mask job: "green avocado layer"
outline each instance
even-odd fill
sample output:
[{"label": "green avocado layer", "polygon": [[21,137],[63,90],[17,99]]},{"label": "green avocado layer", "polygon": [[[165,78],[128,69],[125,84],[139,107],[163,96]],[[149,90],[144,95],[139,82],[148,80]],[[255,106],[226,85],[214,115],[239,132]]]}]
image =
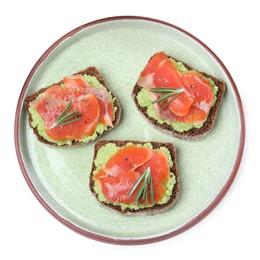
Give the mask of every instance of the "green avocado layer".
[{"label": "green avocado layer", "polygon": [[[71,145],[73,141],[56,141],[52,139],[46,134],[45,129],[45,123],[41,116],[38,114],[35,108],[30,107],[29,110],[30,113],[32,118],[32,122],[31,123],[32,127],[37,128],[37,130],[38,134],[48,141],[56,144],[60,146],[65,145]],[[80,140],[76,140],[83,143],[87,143],[95,139],[99,135],[106,131],[108,127],[102,124],[98,124],[94,133],[90,136],[88,136]],[[85,80],[93,86],[93,87],[107,90],[97,79],[95,76],[85,75],[84,76]],[[117,109],[118,108],[114,106],[115,97],[114,99],[109,91],[108,93],[111,101],[113,105],[114,115],[115,113]]]},{"label": "green avocado layer", "polygon": [[[198,128],[202,127],[204,122],[197,124],[187,124],[180,122],[175,122],[168,120],[164,120],[159,117],[157,115],[148,90],[147,90],[143,88],[142,89],[137,95],[137,100],[140,106],[144,108],[147,108],[147,113],[149,117],[155,119],[158,123],[163,124],[165,123],[169,125],[175,130],[179,132],[187,131],[194,128]],[[216,96],[218,91],[218,88],[213,80],[209,78],[206,78],[212,86],[212,90],[214,95],[214,100],[212,106],[214,106],[216,100]],[[180,72],[185,72],[189,70],[184,66],[185,65],[181,62],[176,62],[176,61],[172,59],[172,60],[175,64],[177,68]]]},{"label": "green avocado layer", "polygon": [[[94,162],[95,167],[96,165],[96,169],[93,173],[93,175],[97,174],[99,170],[103,167],[112,156],[117,153],[118,150],[122,148],[123,147],[119,147],[114,143],[109,143],[104,146],[103,146],[99,149],[95,159]],[[98,196],[98,200],[105,203],[110,204],[117,206],[120,206],[122,210],[128,209],[137,210],[144,208],[151,207],[154,205],[145,206],[145,205],[128,204],[116,202],[107,202],[102,192],[96,183],[95,181],[94,184],[94,189]],[[166,190],[166,194],[158,204],[163,204],[167,203],[170,198],[171,197],[173,188],[176,181],[175,177],[173,173],[170,173],[170,177],[169,179],[165,184]],[[160,147],[159,149],[155,149],[164,152],[167,157],[170,169],[173,165],[173,162],[171,157],[170,152],[166,147]],[[146,147],[150,149],[153,149],[153,147],[151,143],[147,143],[142,145],[140,144],[135,145],[141,147]],[[125,145],[128,146],[132,145],[134,144],[130,142]]]}]

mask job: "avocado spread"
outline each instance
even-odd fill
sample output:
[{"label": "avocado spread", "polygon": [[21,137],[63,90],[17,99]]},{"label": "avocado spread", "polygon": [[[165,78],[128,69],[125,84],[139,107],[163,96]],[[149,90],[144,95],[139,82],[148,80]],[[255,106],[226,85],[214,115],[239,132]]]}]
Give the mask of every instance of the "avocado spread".
[{"label": "avocado spread", "polygon": [[[116,154],[118,150],[122,148],[117,146],[113,143],[109,143],[99,149],[95,159],[94,162],[95,167],[96,165],[96,169],[93,173],[94,177],[102,167],[102,166],[106,164],[109,159],[110,158],[115,154]],[[94,189],[98,196],[98,200],[102,202],[108,203],[113,205],[120,206],[123,211],[127,208],[134,210],[138,210],[142,208],[152,207],[154,205],[145,206],[147,205],[142,205],[130,204],[115,202],[108,202],[104,196],[102,192],[98,186],[95,181],[94,185]],[[175,177],[173,173],[170,173],[170,177],[169,179],[165,184],[166,189],[166,193],[162,199],[158,204],[163,204],[167,203],[169,199],[172,194],[173,187],[176,182],[176,181]],[[164,152],[168,160],[169,165],[170,169],[173,165],[173,162],[171,157],[170,152],[166,147],[160,147],[159,149],[155,149]],[[147,143],[142,145],[138,144],[136,145],[142,147],[140,146],[146,147],[150,149],[153,149],[153,147],[151,143]],[[125,145],[127,146],[132,145],[134,144],[130,142]]]},{"label": "avocado spread", "polygon": [[[149,93],[149,91],[143,88],[142,89],[137,95],[137,98],[138,102],[141,107],[146,107],[148,116],[154,119],[159,123],[161,124],[165,123],[171,126],[175,130],[179,132],[187,131],[194,128],[198,128],[202,127],[204,122],[197,124],[187,124],[180,122],[175,122],[168,120],[164,120],[162,119],[157,115],[151,100]],[[208,80],[212,87],[212,91],[214,95],[214,100],[212,106],[214,106],[216,100],[216,96],[218,91],[218,88],[213,80],[209,78],[205,78]],[[181,62],[176,62],[175,60],[171,59],[174,63],[179,71],[180,72],[185,72],[189,70],[184,66],[185,65]]]},{"label": "avocado spread", "polygon": [[[31,123],[32,127],[37,128],[38,134],[40,135],[46,140],[50,142],[55,143],[60,146],[65,145],[71,145],[73,141],[64,140],[66,141],[56,141],[52,139],[46,134],[45,129],[45,123],[41,116],[38,114],[35,108],[30,107],[29,110],[30,113],[32,118],[32,122]],[[95,132],[90,136],[88,136],[78,141],[85,143],[87,143],[95,139],[100,134],[107,130],[108,126],[99,123],[96,128]],[[85,80],[93,86],[93,87],[101,89],[107,89],[97,80],[96,76],[84,75]],[[108,92],[110,99],[114,106],[114,104],[115,98],[113,98],[110,92]],[[117,107],[113,106],[114,113],[116,112],[117,108]]]}]

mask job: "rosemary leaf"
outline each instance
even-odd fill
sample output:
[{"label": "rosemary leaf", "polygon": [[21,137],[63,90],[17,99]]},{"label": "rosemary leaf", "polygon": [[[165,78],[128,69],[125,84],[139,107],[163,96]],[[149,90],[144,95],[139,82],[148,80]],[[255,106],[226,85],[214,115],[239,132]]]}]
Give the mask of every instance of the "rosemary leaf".
[{"label": "rosemary leaf", "polygon": [[152,104],[158,103],[159,102],[164,103],[162,107],[160,108],[160,112],[176,98],[184,91],[184,89],[178,88],[174,89],[164,88],[151,88],[150,91],[155,93],[159,93],[164,94],[152,102]]},{"label": "rosemary leaf", "polygon": [[154,203],[154,192],[152,180],[151,175],[150,177],[150,195],[152,203],[153,205]]},{"label": "rosemary leaf", "polygon": [[150,168],[149,166],[139,178],[133,186],[129,193],[128,197],[131,197],[136,190],[137,190],[139,185],[141,184],[136,196],[135,196],[134,200],[135,204],[137,202],[139,206],[143,199],[144,200],[145,200],[147,206],[148,204],[148,191],[150,186],[150,195],[152,203],[154,204],[154,194],[152,182],[152,178]]},{"label": "rosemary leaf", "polygon": [[139,190],[134,200],[134,202],[138,201],[138,205],[139,205],[143,197],[144,189],[145,189],[145,185],[142,184],[142,185]]},{"label": "rosemary leaf", "polygon": [[[159,112],[160,112],[172,102],[176,97],[177,96],[173,96],[171,99],[167,100],[167,101],[167,102],[163,102],[166,104],[162,104],[164,105],[160,108]],[[163,100],[165,101],[166,101],[166,100]]]},{"label": "rosemary leaf", "polygon": [[131,197],[136,189],[137,189],[138,186],[144,178],[145,176],[146,170],[139,178],[130,191],[129,195],[127,196],[130,197]]},{"label": "rosemary leaf", "polygon": [[163,101],[167,99],[173,95],[174,93],[171,92],[170,94],[165,94],[161,96],[157,99],[152,102],[152,104],[154,104],[160,101]]},{"label": "rosemary leaf", "polygon": [[180,89],[178,88],[174,89],[170,88],[151,88],[150,91],[156,93],[170,93],[175,92],[175,90],[179,89],[178,90]]},{"label": "rosemary leaf", "polygon": [[72,105],[72,101],[71,99],[63,111],[58,118],[57,121],[61,119],[70,109]]},{"label": "rosemary leaf", "polygon": [[148,189],[145,189],[144,193],[146,194],[144,194],[146,205],[148,205]]},{"label": "rosemary leaf", "polygon": [[71,99],[65,108],[54,123],[49,129],[56,128],[54,127],[66,125],[79,120],[81,119],[82,115],[79,111],[68,112],[71,108],[72,104],[72,100]]},{"label": "rosemary leaf", "polygon": [[59,124],[60,125],[55,125],[57,126],[61,126],[69,124],[79,120],[80,118],[81,117],[76,117],[70,120],[68,120]]}]

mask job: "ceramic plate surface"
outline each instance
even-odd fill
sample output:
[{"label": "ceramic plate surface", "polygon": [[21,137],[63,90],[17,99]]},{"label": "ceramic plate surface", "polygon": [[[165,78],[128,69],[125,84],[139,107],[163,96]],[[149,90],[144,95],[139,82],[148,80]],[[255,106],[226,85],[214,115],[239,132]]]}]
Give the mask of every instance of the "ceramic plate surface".
[{"label": "ceramic plate surface", "polygon": [[[223,64],[209,48],[193,36],[179,28],[164,22],[148,18],[134,17],[114,17],[100,20],[81,26],[61,38],[46,51],[36,64],[29,75],[22,90],[17,107],[15,126],[15,138],[17,155],[21,168],[26,180],[33,192],[46,209],[65,225],[86,236],[106,242],[124,244],[138,244],[152,242],[167,238],[180,233],[195,224],[210,212],[219,202],[230,186],[237,172],[241,158],[244,144],[244,120],[242,106],[237,89],[230,75]],[[124,216],[103,207],[96,200],[89,189],[88,182],[93,156],[94,142],[85,146],[72,148],[54,148],[38,142],[28,124],[26,113],[22,105],[24,98],[39,89],[50,85],[61,80],[63,76],[71,74],[93,65],[97,67],[122,105],[122,115],[120,124],[112,131],[101,138],[107,139],[173,142],[176,148],[180,177],[181,193],[177,203],[172,209],[164,213],[151,216]],[[131,92],[140,73],[151,56],[161,50],[172,56],[189,64],[198,70],[206,72],[224,81],[227,85],[227,89],[221,105],[213,131],[206,137],[199,141],[188,141],[177,139],[156,129],[147,122],[137,110],[131,96]]]}]

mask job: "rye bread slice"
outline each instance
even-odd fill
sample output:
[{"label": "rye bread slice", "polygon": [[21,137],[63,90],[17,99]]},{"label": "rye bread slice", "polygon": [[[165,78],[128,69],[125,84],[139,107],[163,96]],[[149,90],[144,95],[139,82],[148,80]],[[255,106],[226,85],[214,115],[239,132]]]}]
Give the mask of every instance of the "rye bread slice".
[{"label": "rye bread slice", "polygon": [[[204,123],[202,127],[198,128],[194,128],[187,131],[180,132],[175,130],[169,125],[165,123],[161,124],[147,114],[147,107],[141,107],[138,102],[137,97],[138,94],[143,88],[136,83],[134,87],[132,92],[132,96],[138,110],[143,114],[145,118],[157,128],[178,138],[184,139],[197,140],[202,138],[206,136],[213,128],[214,124],[216,120],[218,110],[225,91],[226,87],[224,82],[204,72],[199,72],[204,76],[213,80],[218,88],[218,91],[216,97],[216,101],[213,107],[211,107],[207,120]],[[196,70],[189,65],[181,61],[169,56],[171,58],[178,62],[178,61],[182,62],[185,67],[189,70]]]},{"label": "rye bread slice", "polygon": [[[24,101],[24,107],[28,115],[28,119],[30,127],[32,128],[38,140],[46,144],[57,147],[72,146],[78,146],[87,144],[79,141],[75,141],[73,140],[71,145],[65,144],[60,146],[55,143],[49,141],[45,139],[38,133],[37,128],[32,127],[32,122],[33,120],[31,115],[29,111],[30,105],[30,103],[36,99],[40,94],[44,92],[49,88],[54,85],[59,85],[63,83],[63,81],[62,80],[57,83],[55,83],[48,87],[42,88],[36,92],[26,97]],[[111,90],[108,86],[106,82],[96,67],[92,66],[85,69],[75,73],[72,75],[84,75],[86,74],[91,76],[95,76],[100,83],[106,88],[106,90],[110,92],[113,98],[115,98],[115,97]],[[119,103],[117,99],[115,99],[114,104],[114,106],[118,109],[115,113],[115,117],[113,121],[113,127],[109,126],[107,130],[101,134],[98,134],[97,138],[91,141],[92,142],[106,133],[110,131],[117,126],[120,120],[121,114],[121,108]]]},{"label": "rye bread slice", "polygon": [[[172,143],[150,142],[146,142],[127,140],[101,140],[96,143],[94,150],[94,155],[92,165],[91,173],[89,177],[89,186],[91,191],[94,195],[100,204],[114,211],[127,215],[151,215],[165,211],[173,207],[176,202],[180,192],[179,175],[177,166],[176,149]],[[129,208],[122,210],[120,206],[107,203],[99,200],[98,195],[95,191],[94,188],[93,172],[96,170],[96,166],[94,162],[98,153],[99,149],[109,143],[113,143],[119,147],[123,147],[130,142],[136,144],[140,144],[151,143],[153,149],[157,149],[161,147],[166,147],[169,151],[173,162],[173,166],[169,170],[175,175],[176,182],[173,187],[172,193],[168,201],[164,204],[158,205],[160,204],[156,204],[152,207],[135,210]]]}]

